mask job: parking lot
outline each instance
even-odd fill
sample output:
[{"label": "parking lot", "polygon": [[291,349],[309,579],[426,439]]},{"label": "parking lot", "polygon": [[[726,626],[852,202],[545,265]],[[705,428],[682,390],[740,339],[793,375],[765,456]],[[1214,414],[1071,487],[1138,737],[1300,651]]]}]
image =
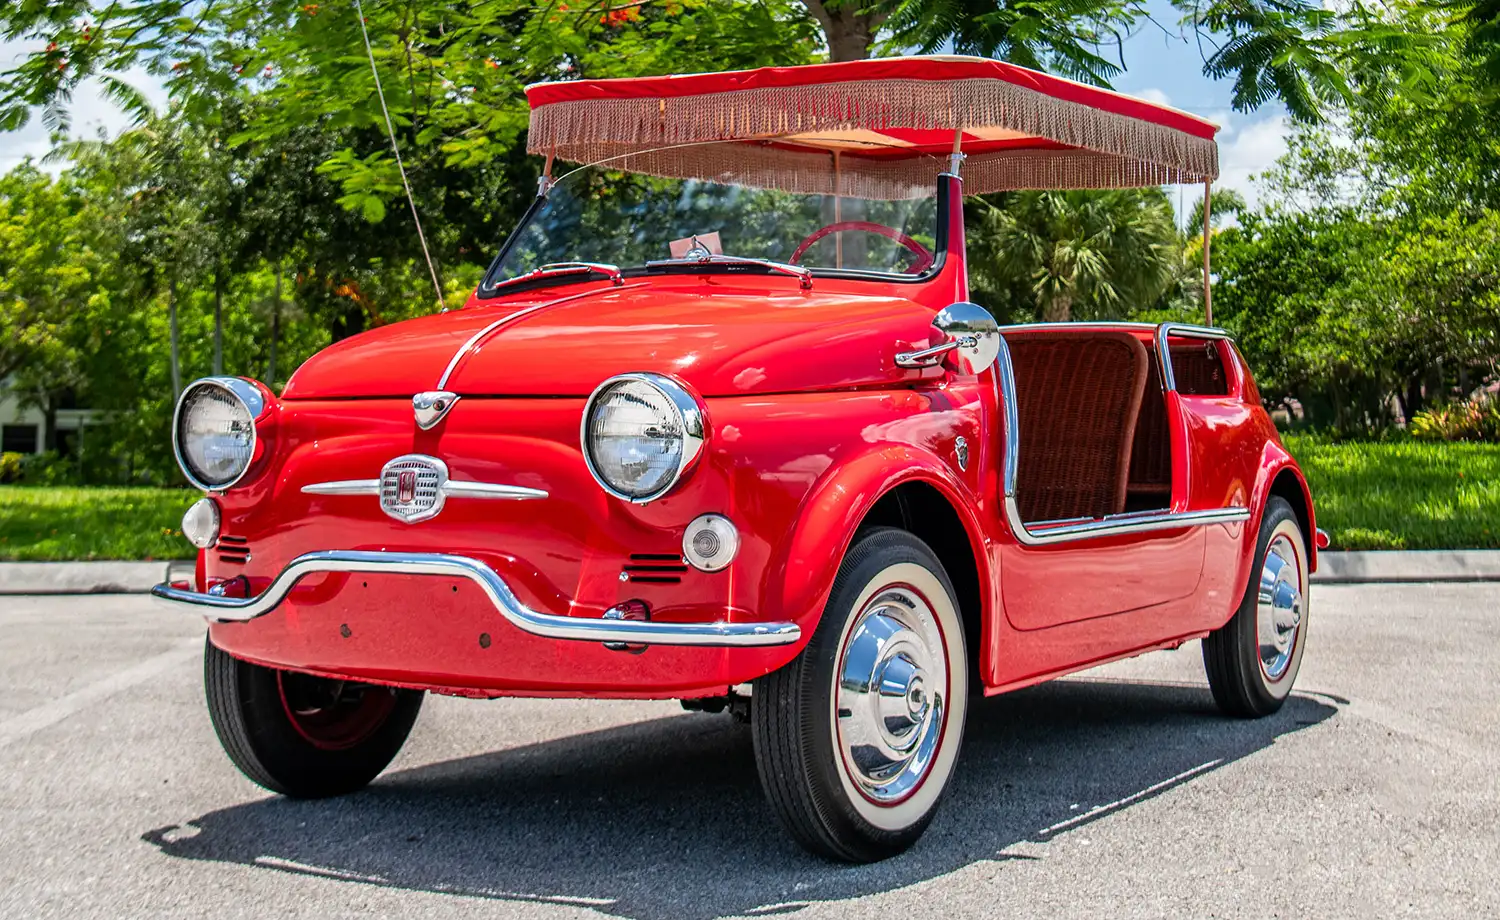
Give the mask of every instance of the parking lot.
[{"label": "parking lot", "polygon": [[732,916],[1349,917],[1500,915],[1500,585],[1319,586],[1298,691],[1279,715],[1260,722],[1227,721],[1213,712],[1195,644],[980,703],[972,711],[955,787],[925,839],[904,857],[857,869],[813,860],[783,836],[759,793],[748,730],[725,715],[686,714],[674,703],[515,700],[483,702],[431,697],[403,754],[368,791],[339,801],[297,802],[270,796],[241,777],[217,748],[199,686],[202,624],[130,596],[0,599],[0,917],[111,917],[608,916],[657,920]]}]

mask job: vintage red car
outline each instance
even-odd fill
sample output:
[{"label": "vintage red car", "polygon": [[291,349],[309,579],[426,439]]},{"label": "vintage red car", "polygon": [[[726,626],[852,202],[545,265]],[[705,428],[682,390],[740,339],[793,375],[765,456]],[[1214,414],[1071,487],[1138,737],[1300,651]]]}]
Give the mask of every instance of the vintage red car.
[{"label": "vintage red car", "polygon": [[919,838],[952,776],[971,694],[997,694],[1119,658],[1201,639],[1211,692],[1227,714],[1273,713],[1290,693],[1305,643],[1308,579],[1317,558],[1313,504],[1303,477],[1268,418],[1244,360],[1223,330],[1178,324],[1086,323],[1003,327],[968,299],[962,196],[1006,189],[1206,182],[1218,172],[1214,126],[1186,113],[990,60],[925,57],[685,76],[534,85],[529,149],[546,158],[538,196],[465,308],[387,326],[335,344],[300,367],[280,395],[254,380],[210,377],[186,388],[174,417],[174,444],[185,475],[208,494],[184,518],[184,532],[200,549],[196,585],[160,585],[154,594],[210,620],[204,677],[212,720],[229,758],[253,781],[288,796],[328,796],[363,788],[393,759],[416,718],[423,695],[665,698],[749,717],[765,793],[793,836],[818,854],[859,862],[895,854]]}]

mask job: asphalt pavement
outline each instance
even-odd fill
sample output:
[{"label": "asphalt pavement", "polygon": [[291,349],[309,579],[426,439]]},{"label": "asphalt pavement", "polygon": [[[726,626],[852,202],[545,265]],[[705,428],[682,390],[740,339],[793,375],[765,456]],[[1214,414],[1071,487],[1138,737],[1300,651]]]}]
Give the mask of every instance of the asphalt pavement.
[{"label": "asphalt pavement", "polygon": [[133,596],[0,597],[0,917],[309,917],[614,917],[667,920],[739,916],[854,917],[1500,917],[1500,584],[1317,586],[1312,597],[1309,644],[1295,695],[1277,716],[1254,722],[1226,720],[1212,710],[1196,643],[976,704],[953,787],[929,833],[909,854],[870,867],[835,866],[805,855],[783,835],[759,793],[748,730],[725,715],[686,714],[675,703],[429,699],[410,741],[391,769],[365,792],[339,800],[299,803],[269,795],[238,775],[217,747],[199,685],[202,624]]}]

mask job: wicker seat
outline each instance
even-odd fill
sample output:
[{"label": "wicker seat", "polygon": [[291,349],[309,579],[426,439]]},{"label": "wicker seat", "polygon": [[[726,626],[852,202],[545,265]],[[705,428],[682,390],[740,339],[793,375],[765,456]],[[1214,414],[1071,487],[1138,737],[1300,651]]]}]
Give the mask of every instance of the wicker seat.
[{"label": "wicker seat", "polygon": [[1016,380],[1020,445],[1016,498],[1024,522],[1113,515],[1125,509],[1134,435],[1150,365],[1144,344],[1125,332],[1052,332],[1012,335],[1008,340]]},{"label": "wicker seat", "polygon": [[1171,465],[1171,438],[1165,399],[1158,364],[1153,354],[1148,362],[1148,372],[1145,390],[1133,440],[1128,487],[1132,509],[1151,507],[1165,508],[1169,502],[1172,484]]}]

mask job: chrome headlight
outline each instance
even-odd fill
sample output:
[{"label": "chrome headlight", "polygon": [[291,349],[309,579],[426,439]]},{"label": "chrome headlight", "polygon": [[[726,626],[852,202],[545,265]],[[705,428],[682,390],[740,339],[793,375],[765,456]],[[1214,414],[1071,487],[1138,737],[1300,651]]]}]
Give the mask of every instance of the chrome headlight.
[{"label": "chrome headlight", "polygon": [[255,386],[240,378],[216,377],[195,381],[186,388],[179,399],[174,416],[173,439],[176,457],[189,482],[206,491],[227,489],[245,474],[253,458],[256,440],[255,421],[266,407],[263,396]]},{"label": "chrome headlight", "polygon": [[704,440],[705,424],[702,406],[690,392],[671,378],[656,374],[636,373],[617,376],[604,382],[591,395],[584,409],[581,438],[585,460],[596,481],[611,495],[637,503],[646,503],[665,494],[678,482],[700,453]]}]

